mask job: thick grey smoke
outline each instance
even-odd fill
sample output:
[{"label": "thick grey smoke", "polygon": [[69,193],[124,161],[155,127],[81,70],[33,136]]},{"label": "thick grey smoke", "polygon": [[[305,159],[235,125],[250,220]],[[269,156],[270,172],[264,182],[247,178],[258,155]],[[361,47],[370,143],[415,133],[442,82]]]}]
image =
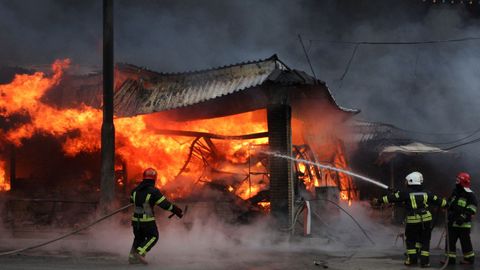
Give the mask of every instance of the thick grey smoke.
[{"label": "thick grey smoke", "polygon": [[[340,81],[355,46],[329,43],[309,40],[381,41],[404,41],[446,39],[480,35],[479,9],[461,5],[440,4],[434,5],[420,1],[315,1],[309,0],[283,1],[193,1],[153,0],[137,1],[115,0],[115,23],[116,61],[132,63],[161,71],[182,71],[206,68],[267,57],[275,53],[290,66],[310,72],[297,37],[302,34],[317,76],[329,84],[338,100],[344,106],[363,109],[361,118],[392,123],[408,129],[436,132],[472,131],[477,125],[480,77],[478,41],[419,45],[360,45],[346,76]],[[0,30],[3,38],[0,47],[0,64],[5,65],[29,65],[48,64],[56,58],[71,57],[75,64],[90,67],[101,67],[101,1],[29,0],[25,1],[1,0],[0,5]]]},{"label": "thick grey smoke", "polygon": [[[302,35],[317,77],[327,82],[340,105],[363,110],[360,117],[367,120],[391,123],[406,129],[450,133],[477,129],[479,125],[480,105],[480,41],[417,45],[360,45],[345,77],[340,81],[355,46],[310,40],[385,41],[439,40],[480,35],[479,8],[468,9],[463,5],[431,5],[419,0],[372,0],[368,1],[348,0],[290,0],[260,1],[256,0],[208,1],[186,0],[117,0],[115,8],[115,54],[117,62],[127,62],[160,71],[173,72],[201,69],[268,57],[275,53],[289,66],[310,72],[297,36]],[[28,68],[51,63],[58,58],[71,58],[74,65],[97,70],[101,65],[101,0],[0,0],[0,66],[23,66]],[[341,213],[337,219],[324,224],[322,238],[299,243],[279,241],[265,222],[245,227],[225,225],[214,219],[175,220],[160,227],[161,240],[152,252],[154,263],[165,264],[172,256],[179,260],[187,255],[199,264],[207,260],[220,262],[213,269],[222,269],[233,262],[244,263],[260,249],[278,250],[292,248],[331,251],[345,250],[345,246],[367,249],[371,247],[349,218]],[[45,250],[101,251],[117,253],[125,256],[129,250],[132,238],[130,228],[110,222],[90,232],[87,237],[81,236],[55,244]],[[350,210],[381,247],[390,247],[398,232],[371,220],[368,208],[355,204]],[[4,238],[3,244],[12,243],[7,248],[18,248],[38,242],[33,240],[7,242]],[[474,155],[480,148],[471,146],[471,164],[465,164],[466,169],[478,167],[478,158]]]},{"label": "thick grey smoke", "polygon": [[[311,40],[382,41],[404,41],[445,39],[480,35],[480,22],[477,8],[468,8],[463,5],[433,5],[419,1],[315,1],[307,0],[285,1],[193,1],[153,0],[137,1],[115,0],[116,18],[116,60],[144,66],[161,71],[182,71],[206,68],[267,57],[276,53],[289,65],[310,72],[297,38],[297,34],[302,34],[318,77],[328,83],[341,104],[350,107],[363,109],[362,118],[387,122],[411,129],[438,132],[473,130],[477,125],[480,77],[478,41],[441,44],[411,45],[360,45],[346,76],[340,81],[355,46],[320,42]],[[48,64],[56,58],[69,57],[78,65],[101,66],[101,1],[29,0],[25,1],[1,0],[0,5],[0,29],[3,38],[0,47],[0,63],[10,65]]]},{"label": "thick grey smoke", "polygon": [[[195,203],[190,205],[190,212],[182,219],[167,219],[168,214],[162,211],[158,213],[159,242],[148,255],[149,261],[156,265],[177,265],[178,269],[191,264],[204,265],[214,264],[214,269],[224,269],[225,265],[263,261],[262,256],[268,258],[274,253],[279,254],[294,251],[305,252],[307,258],[312,261],[320,254],[332,254],[336,257],[347,252],[358,252],[359,248],[366,250],[385,248],[391,249],[397,231],[372,220],[369,208],[357,203],[351,207],[345,206],[367,231],[376,243],[375,247],[362,235],[359,229],[348,216],[333,209],[336,213],[315,212],[321,217],[321,221],[314,221],[312,225],[315,232],[312,237],[304,238],[297,238],[289,242],[288,235],[272,229],[271,225],[266,218],[262,218],[251,224],[242,226],[225,223],[225,216],[219,216],[212,213],[213,203]],[[36,250],[28,251],[27,254],[46,254],[59,255],[72,254],[78,256],[87,256],[91,254],[101,254],[119,256],[126,262],[126,257],[130,250],[133,237],[131,228],[120,224],[118,219],[113,218],[95,226],[87,231]],[[7,250],[25,247],[45,241],[56,236],[51,230],[49,234],[26,234],[22,240],[2,236],[1,248]],[[296,226],[297,235],[301,234],[302,226]],[[129,214],[123,217],[124,222],[129,220]],[[397,247],[399,253],[402,248],[400,242]],[[308,251],[313,255],[308,258]]]}]

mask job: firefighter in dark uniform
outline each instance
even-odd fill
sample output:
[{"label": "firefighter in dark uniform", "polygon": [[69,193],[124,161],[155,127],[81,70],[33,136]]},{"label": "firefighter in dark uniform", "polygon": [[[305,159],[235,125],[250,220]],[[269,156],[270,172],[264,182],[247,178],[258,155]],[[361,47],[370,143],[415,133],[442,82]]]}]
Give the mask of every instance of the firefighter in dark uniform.
[{"label": "firefighter in dark uniform", "polygon": [[423,190],[423,175],[419,172],[412,172],[406,176],[407,191],[401,191],[393,192],[379,199],[374,199],[374,204],[402,203],[407,210],[405,231],[407,254],[404,264],[408,266],[415,266],[418,262],[418,255],[420,255],[420,263],[421,267],[429,267],[429,251],[432,227],[432,215],[428,209],[429,204],[445,207],[447,203],[446,200]]},{"label": "firefighter in dark uniform", "polygon": [[132,219],[132,224],[134,236],[133,244],[129,256],[129,263],[134,264],[138,263],[147,264],[145,257],[146,253],[156,244],[159,235],[154,216],[154,206],[157,205],[165,210],[170,211],[178,217],[183,218],[182,210],[167,200],[155,186],[155,182],[157,177],[157,173],[153,168],[148,168],[143,173],[143,180],[137,187],[132,190],[130,202],[134,204],[134,211]]},{"label": "firefighter in dark uniform", "polygon": [[472,224],[472,216],[477,212],[477,201],[474,193],[470,188],[470,174],[462,172],[457,175],[456,182],[456,186],[448,201],[448,248],[447,255],[449,258],[449,264],[456,264],[456,243],[459,238],[463,254],[463,261],[459,262],[462,264],[473,264],[475,257],[470,236]]}]

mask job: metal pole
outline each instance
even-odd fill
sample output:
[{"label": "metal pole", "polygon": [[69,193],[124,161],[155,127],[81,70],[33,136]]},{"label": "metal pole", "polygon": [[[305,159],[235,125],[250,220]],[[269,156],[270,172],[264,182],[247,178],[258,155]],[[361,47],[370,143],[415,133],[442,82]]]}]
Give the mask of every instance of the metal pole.
[{"label": "metal pole", "polygon": [[[392,158],[390,162],[390,188],[394,190],[395,188],[394,168],[394,158]],[[392,207],[392,220],[394,220],[395,222],[396,216],[396,206]]]},{"label": "metal pole", "polygon": [[114,71],[114,61],[113,26],[113,0],[103,0],[103,118],[101,136],[101,157],[102,161],[101,170],[101,194],[100,203],[102,211],[108,211],[113,202],[115,185],[114,180],[115,133],[113,119],[113,105]]}]

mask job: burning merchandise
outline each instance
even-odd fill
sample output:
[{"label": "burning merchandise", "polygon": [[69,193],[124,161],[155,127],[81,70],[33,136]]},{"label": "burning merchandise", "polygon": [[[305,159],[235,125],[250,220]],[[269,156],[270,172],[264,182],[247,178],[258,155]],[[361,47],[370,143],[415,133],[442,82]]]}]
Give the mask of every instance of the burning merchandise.
[{"label": "burning merchandise", "polygon": [[[292,152],[295,157],[331,165],[338,168],[347,169],[348,165],[341,137],[341,128],[320,130],[316,127],[340,126],[354,111],[338,107],[324,84],[301,72],[291,70],[274,56],[264,60],[193,73],[177,74],[162,74],[128,65],[118,65],[116,70],[115,117],[116,141],[116,183],[118,191],[125,192],[133,187],[144,168],[155,167],[159,174],[157,185],[170,199],[192,201],[204,199],[218,200],[219,192],[223,198],[234,198],[235,204],[243,204],[256,211],[269,212],[272,208],[282,212],[293,207],[293,202],[288,202],[291,192],[298,196],[314,196],[316,186],[337,187],[340,191],[340,199],[350,202],[358,198],[351,176],[298,162],[273,158],[265,154],[266,151]],[[21,164],[19,155],[34,138],[54,138],[59,145],[65,160],[71,160],[83,155],[97,156],[100,145],[101,112],[98,101],[91,95],[99,97],[99,75],[80,76],[64,75],[70,64],[69,59],[55,61],[51,74],[40,72],[16,75],[12,82],[0,86],[0,93],[5,97],[0,103],[3,127],[0,137],[2,144],[0,188],[6,192],[23,180],[47,170],[47,166],[39,169],[29,164]],[[87,167],[79,174],[62,177],[53,173],[46,177],[52,187],[68,179],[81,198],[87,189],[90,200],[98,200],[98,184],[84,186],[98,177],[97,168]],[[9,160],[8,144],[17,150],[17,167],[11,165],[13,159]],[[280,104],[287,102],[291,104],[291,108]],[[325,116],[318,122],[318,113]]]}]

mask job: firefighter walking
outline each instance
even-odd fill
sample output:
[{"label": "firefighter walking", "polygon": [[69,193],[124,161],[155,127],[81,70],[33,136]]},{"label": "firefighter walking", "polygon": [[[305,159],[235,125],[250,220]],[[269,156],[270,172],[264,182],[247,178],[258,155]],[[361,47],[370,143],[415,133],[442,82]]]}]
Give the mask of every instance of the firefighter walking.
[{"label": "firefighter walking", "polygon": [[379,199],[374,199],[374,204],[402,203],[406,209],[407,213],[406,218],[405,234],[406,240],[406,259],[404,264],[408,266],[417,266],[419,254],[421,267],[430,267],[429,254],[432,225],[432,215],[428,209],[429,203],[441,207],[446,207],[446,200],[423,190],[423,175],[419,172],[412,172],[406,176],[407,191],[401,191],[393,192]]},{"label": "firefighter walking", "polygon": [[132,264],[139,264],[137,263],[147,264],[145,257],[146,253],[157,243],[159,235],[154,216],[154,206],[157,205],[165,210],[170,211],[178,217],[183,218],[182,210],[167,200],[165,196],[155,187],[155,183],[157,176],[157,172],[152,168],[148,168],[143,173],[143,180],[137,187],[133,189],[130,198],[130,202],[134,204],[134,211],[132,219],[132,224],[134,236],[133,244],[129,256],[129,263]]},{"label": "firefighter walking", "polygon": [[456,178],[456,186],[448,201],[448,250],[446,250],[449,260],[449,264],[456,264],[456,244],[459,239],[463,254],[463,260],[459,263],[464,264],[473,264],[474,262],[475,256],[470,236],[472,224],[472,216],[477,212],[477,200],[471,188],[470,175],[464,172],[460,172]]}]

